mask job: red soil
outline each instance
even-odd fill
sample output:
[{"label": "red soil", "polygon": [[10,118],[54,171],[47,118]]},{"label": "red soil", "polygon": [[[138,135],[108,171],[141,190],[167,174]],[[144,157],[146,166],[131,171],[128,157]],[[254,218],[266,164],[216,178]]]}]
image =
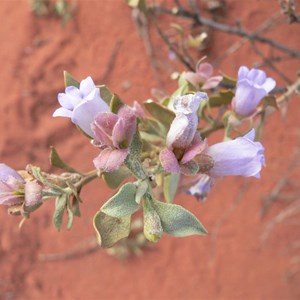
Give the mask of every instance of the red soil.
[{"label": "red soil", "polygon": [[[260,218],[262,196],[270,193],[278,181],[287,174],[289,161],[293,158],[293,154],[300,146],[298,97],[294,97],[289,107],[288,118],[282,122],[277,112],[272,116],[264,132],[263,142],[266,149],[267,167],[262,171],[262,180],[235,178],[227,178],[219,182],[204,205],[197,203],[192,197],[181,194],[175,200],[196,214],[210,232],[209,236],[178,239],[164,236],[153,250],[147,251],[142,256],[120,261],[101,251],[77,259],[60,262],[40,262],[38,255],[67,251],[79,242],[93,235],[92,217],[101,204],[112,192],[99,181],[86,188],[83,193],[82,217],[75,220],[74,230],[57,233],[52,224],[53,200],[47,203],[27,221],[20,232],[17,227],[18,219],[7,215],[4,207],[0,209],[0,299],[11,299],[300,299],[299,248],[299,223],[285,222],[274,228],[266,242],[262,244],[261,235],[269,221],[291,202],[275,202],[264,219]],[[97,154],[97,150],[90,146],[69,121],[62,118],[54,119],[50,116],[58,105],[55,94],[63,90],[62,70],[67,70],[80,80],[90,74],[98,84],[106,68],[109,58],[117,40],[123,42],[109,77],[104,82],[128,103],[134,100],[142,101],[150,97],[150,88],[157,85],[142,41],[138,36],[131,18],[131,11],[122,0],[101,1],[86,1],[80,0],[75,20],[62,29],[59,22],[54,19],[37,19],[31,12],[27,1],[2,1],[0,5],[0,41],[1,80],[0,85],[1,100],[0,104],[1,160],[14,168],[21,169],[28,163],[36,164],[49,171],[48,156],[50,145],[55,145],[59,152],[69,163],[85,171],[92,169],[92,160]],[[239,16],[247,28],[253,30],[269,16],[278,11],[277,1],[231,1],[225,21],[231,23]],[[259,60],[248,44],[222,64],[219,68],[233,76],[241,64],[250,66]],[[269,34],[288,45],[299,49],[299,25],[284,25]],[[239,38],[214,33],[209,56],[210,61]],[[294,78],[300,64],[288,61],[279,66]],[[167,78],[162,70],[162,79],[168,92],[172,91],[173,83],[166,84]],[[299,163],[294,168],[291,178],[299,179]],[[269,54],[272,50],[268,45],[261,48]],[[124,88],[124,81],[132,83],[130,88]],[[161,41],[154,37],[155,45],[162,45]]]}]

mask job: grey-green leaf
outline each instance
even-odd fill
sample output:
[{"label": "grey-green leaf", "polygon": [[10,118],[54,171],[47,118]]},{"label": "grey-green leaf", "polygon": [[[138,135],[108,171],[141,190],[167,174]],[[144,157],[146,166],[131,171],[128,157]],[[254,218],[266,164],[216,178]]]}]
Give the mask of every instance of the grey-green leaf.
[{"label": "grey-green leaf", "polygon": [[171,173],[173,174],[166,175],[164,178],[164,196],[167,203],[172,203],[175,195],[176,194],[180,178],[180,173]]},{"label": "grey-green leaf", "polygon": [[163,234],[163,230],[160,218],[158,214],[152,206],[151,201],[152,200],[146,199],[144,201],[144,234],[147,239],[152,242],[157,242]]},{"label": "grey-green leaf", "polygon": [[124,179],[130,175],[131,173],[126,167],[122,166],[119,169],[111,172],[106,172],[102,173],[102,177],[106,183],[110,188],[115,189],[122,183]]},{"label": "grey-green leaf", "polygon": [[122,217],[133,214],[135,212],[139,209],[139,205],[137,204],[135,200],[137,188],[136,184],[132,183],[127,183],[121,187],[120,190],[101,207],[101,211],[110,216],[119,218]]},{"label": "grey-green leaf", "polygon": [[144,181],[139,182],[139,184],[138,184],[136,193],[135,198],[135,202],[138,204],[140,204],[141,201],[146,192],[147,192],[148,188],[148,181],[144,180]]},{"label": "grey-green leaf", "polygon": [[55,211],[53,217],[53,222],[57,230],[60,231],[63,219],[64,210],[65,210],[67,202],[67,196],[66,194],[62,194],[62,195],[56,198],[55,207]]},{"label": "grey-green leaf", "polygon": [[145,102],[144,105],[147,110],[155,119],[159,121],[168,129],[170,126],[172,122],[175,117],[175,113],[162,105],[151,100],[149,100]]},{"label": "grey-green leaf", "polygon": [[143,145],[140,139],[140,136],[138,130],[134,135],[133,139],[129,148],[129,153],[125,161],[125,164],[132,173],[139,179],[143,180],[147,177],[143,168],[142,164],[140,160],[140,155],[142,148]]},{"label": "grey-green leaf", "polygon": [[119,240],[128,236],[130,232],[130,227],[131,217],[129,216],[118,218],[112,217],[100,211],[96,213],[93,221],[94,227],[96,231],[97,235],[97,239],[100,246],[104,248],[108,248],[113,246]]},{"label": "grey-green leaf", "polygon": [[153,204],[154,208],[158,214],[160,218],[162,227],[164,232],[173,236],[179,237],[183,237],[193,235],[202,235],[207,234],[207,231],[197,218],[190,212],[184,208],[178,205],[165,203],[155,200],[154,199]]},{"label": "grey-green leaf", "polygon": [[106,85],[96,85],[96,87],[98,87],[100,91],[100,95],[103,100],[109,105],[110,105],[111,100],[113,96],[113,93],[108,89]]},{"label": "grey-green leaf", "polygon": [[65,87],[71,86],[75,86],[75,87],[79,88],[80,84],[77,80],[73,78],[71,74],[66,71],[64,71],[64,79]]},{"label": "grey-green leaf", "polygon": [[77,171],[65,163],[60,157],[58,153],[54,147],[52,146],[51,145],[50,159],[50,164],[55,167],[59,168],[71,173],[78,173]]}]

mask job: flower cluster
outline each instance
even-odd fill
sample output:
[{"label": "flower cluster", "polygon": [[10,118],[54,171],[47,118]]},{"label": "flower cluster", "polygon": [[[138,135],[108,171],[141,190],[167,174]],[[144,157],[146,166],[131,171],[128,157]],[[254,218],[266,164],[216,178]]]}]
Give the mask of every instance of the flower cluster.
[{"label": "flower cluster", "polygon": [[[200,200],[204,200],[218,178],[226,176],[252,176],[258,178],[265,161],[264,148],[261,143],[255,140],[256,133],[254,128],[249,127],[244,133],[233,139],[232,130],[236,129],[230,121],[230,117],[235,119],[237,126],[245,119],[253,120],[257,116],[256,111],[263,99],[275,86],[275,81],[260,70],[243,67],[239,69],[236,87],[229,90],[219,89],[224,76],[213,76],[213,68],[210,64],[199,61],[195,72],[185,72],[180,76],[179,87],[172,96],[162,99],[160,103],[150,100],[144,103],[147,114],[136,100],[132,107],[126,105],[105,86],[96,86],[90,76],[78,83],[73,77],[64,78],[67,85],[65,92],[58,94],[58,102],[62,106],[54,111],[53,116],[67,117],[88,137],[92,145],[101,151],[93,161],[95,169],[86,173],[77,171],[65,163],[53,148],[50,158],[52,166],[65,170],[61,175],[43,173],[39,167],[29,166],[26,170],[18,172],[4,164],[0,164],[0,203],[15,208],[25,218],[48,198],[56,198],[53,221],[56,228],[60,230],[64,215],[68,216],[67,229],[72,226],[74,215],[79,216],[80,191],[84,185],[100,175],[111,188],[120,188],[117,193],[103,205],[94,218],[94,226],[103,247],[110,247],[117,241],[129,235],[131,215],[143,208],[144,224],[144,236],[151,241],[157,241],[163,233],[179,236],[185,236],[193,234],[207,234],[206,230],[196,217],[180,206],[171,203],[179,187],[185,182],[186,192]],[[211,145],[207,136],[220,128],[224,129],[224,141]],[[155,191],[157,187],[162,189],[167,203],[155,199]],[[219,107],[219,112],[211,115],[211,110]],[[138,181],[132,182],[134,176]]]}]

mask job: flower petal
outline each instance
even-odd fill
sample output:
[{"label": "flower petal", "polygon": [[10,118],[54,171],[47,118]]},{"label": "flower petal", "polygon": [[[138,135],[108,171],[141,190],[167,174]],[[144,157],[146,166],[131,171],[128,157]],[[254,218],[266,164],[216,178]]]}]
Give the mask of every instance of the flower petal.
[{"label": "flower petal", "polygon": [[165,171],[172,173],[178,173],[180,172],[180,168],[176,157],[175,156],[173,152],[168,149],[165,149],[161,151],[159,155],[159,158],[163,167]]},{"label": "flower petal", "polygon": [[203,151],[207,146],[207,142],[202,140],[199,132],[196,132],[195,136],[190,145],[185,152],[180,162],[184,164],[192,160],[195,156]]},{"label": "flower petal", "polygon": [[189,72],[185,72],[184,77],[184,78],[194,86],[197,87],[200,82],[203,81],[200,79],[203,79],[199,76],[200,75],[194,72],[188,71]]},{"label": "flower petal", "polygon": [[91,77],[89,75],[88,77],[81,81],[80,84],[80,91],[84,97],[88,96],[96,87]]},{"label": "flower petal", "polygon": [[190,187],[187,191],[188,194],[192,195],[198,199],[196,200],[204,201],[206,198],[208,193],[211,189],[214,183],[213,179],[209,176],[205,174],[200,174],[197,183]]},{"label": "flower petal", "polygon": [[210,175],[216,177],[221,176],[232,175],[253,176],[257,176],[261,169],[264,162],[264,150],[262,145],[258,142],[252,142],[249,138],[253,134],[252,131],[245,137],[241,137],[231,141],[228,141],[216,144],[208,148],[207,154],[212,157],[214,161],[214,165],[210,171],[209,170]]},{"label": "flower petal", "polygon": [[267,93],[268,93],[274,89],[276,85],[276,81],[273,79],[269,77],[265,80],[265,81],[263,85],[263,87],[266,92]]},{"label": "flower petal", "polygon": [[102,151],[101,152],[98,157],[96,157],[93,161],[94,164],[97,169],[104,172],[111,172],[118,169],[123,163],[126,158],[128,154],[128,149],[115,149],[107,148]]},{"label": "flower petal", "polygon": [[18,172],[10,167],[3,163],[1,163],[0,166],[0,181],[5,182],[9,181],[10,178],[14,178],[21,183],[25,183],[24,179],[21,176]]},{"label": "flower petal", "polygon": [[249,70],[246,66],[242,66],[239,68],[238,75],[238,79],[239,81],[246,78],[249,71]]},{"label": "flower petal", "polygon": [[201,88],[204,89],[210,89],[214,88],[219,85],[219,84],[223,79],[223,77],[221,76],[213,76],[215,77],[210,77],[203,85]]},{"label": "flower petal", "polygon": [[72,117],[72,122],[76,124],[87,134],[92,137],[94,137],[94,134],[91,128],[91,125],[94,121],[96,117],[102,110],[103,104],[102,106],[101,99],[99,98],[94,98],[96,99],[85,101],[84,101],[74,109]]},{"label": "flower petal", "polygon": [[213,66],[211,64],[207,63],[200,63],[197,67],[197,71],[196,69],[197,74],[203,78],[204,80],[201,81],[205,81],[212,76],[213,72]]},{"label": "flower petal", "polygon": [[72,118],[72,113],[73,115],[72,111],[69,110],[62,107],[57,109],[56,109],[52,116],[55,117],[65,117]]}]

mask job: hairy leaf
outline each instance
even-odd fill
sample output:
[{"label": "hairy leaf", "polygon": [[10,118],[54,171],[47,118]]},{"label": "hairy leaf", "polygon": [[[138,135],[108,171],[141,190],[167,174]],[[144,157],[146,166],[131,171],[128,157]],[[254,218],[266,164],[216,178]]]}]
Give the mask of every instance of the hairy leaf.
[{"label": "hairy leaf", "polygon": [[180,173],[172,173],[170,174],[165,176],[164,179],[164,196],[167,203],[172,203],[175,195],[176,194],[180,178]]},{"label": "hairy leaf", "polygon": [[101,211],[96,213],[93,221],[94,227],[96,231],[97,235],[97,239],[100,246],[104,248],[109,248],[113,246],[119,240],[128,236],[130,232],[130,226],[131,216],[126,216],[121,218],[117,218],[107,215]]},{"label": "hairy leaf", "polygon": [[172,122],[175,117],[175,113],[162,105],[151,100],[149,100],[145,102],[144,105],[147,110],[154,118],[160,122],[168,129],[170,126]]},{"label": "hairy leaf", "polygon": [[173,236],[180,237],[188,236],[197,234],[198,235],[202,235],[207,234],[207,231],[197,218],[190,212],[184,208],[178,205],[165,203],[155,200],[153,202],[153,206],[155,210],[158,214],[160,218],[162,227],[164,232]]},{"label": "hairy leaf", "polygon": [[157,242],[163,234],[163,230],[160,218],[158,214],[152,206],[151,202],[153,202],[151,200],[147,199],[145,199],[144,204],[144,234],[147,239],[152,242]]},{"label": "hairy leaf", "polygon": [[133,214],[135,212],[139,209],[139,205],[137,204],[135,200],[137,188],[136,184],[132,183],[127,183],[121,187],[119,191],[102,206],[100,210],[106,214],[113,217],[122,217]]},{"label": "hairy leaf", "polygon": [[102,178],[103,178],[105,182],[110,188],[115,189],[123,182],[123,180],[131,174],[129,170],[125,167],[121,166],[119,169],[111,172],[106,172],[102,173]]},{"label": "hairy leaf", "polygon": [[50,164],[55,167],[57,167],[71,173],[78,173],[77,171],[65,163],[60,157],[58,153],[54,147],[52,146],[51,145],[50,159]]},{"label": "hairy leaf", "polygon": [[142,148],[142,143],[140,139],[139,132],[137,131],[134,135],[132,142],[129,148],[129,153],[125,160],[125,164],[132,173],[139,179],[143,180],[147,177],[143,168],[142,164],[140,160],[140,155]]},{"label": "hairy leaf", "polygon": [[56,198],[55,207],[55,211],[53,217],[53,222],[57,230],[60,231],[63,219],[64,210],[65,210],[67,203],[67,196],[66,194],[62,194],[62,195]]}]

